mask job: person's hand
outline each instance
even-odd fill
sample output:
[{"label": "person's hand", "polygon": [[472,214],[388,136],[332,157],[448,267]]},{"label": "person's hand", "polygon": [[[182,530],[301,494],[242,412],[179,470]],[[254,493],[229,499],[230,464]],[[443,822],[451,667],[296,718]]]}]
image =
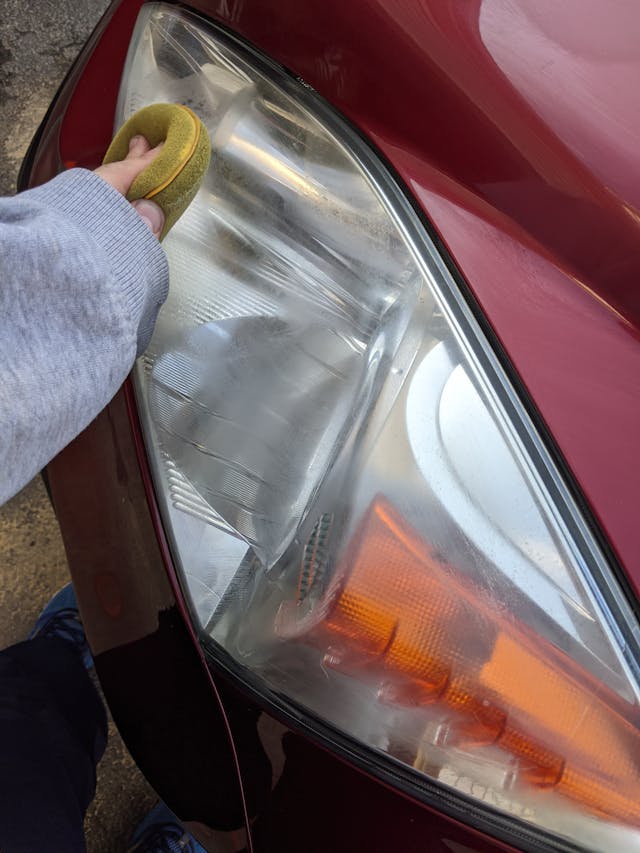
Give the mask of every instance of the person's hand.
[{"label": "person's hand", "polygon": [[[162,144],[152,148],[144,136],[139,135],[133,137],[130,142],[129,151],[125,160],[100,166],[94,172],[125,196],[135,178],[148,166],[161,150]],[[156,237],[159,237],[164,225],[164,215],[160,207],[150,200],[142,199],[131,203]]]}]

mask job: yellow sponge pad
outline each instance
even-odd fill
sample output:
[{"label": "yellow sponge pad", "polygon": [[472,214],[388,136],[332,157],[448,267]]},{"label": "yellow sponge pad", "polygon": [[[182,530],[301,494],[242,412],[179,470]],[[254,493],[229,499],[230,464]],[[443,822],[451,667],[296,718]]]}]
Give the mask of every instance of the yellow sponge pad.
[{"label": "yellow sponge pad", "polygon": [[182,105],[161,103],[148,106],[138,111],[126,121],[116,134],[104,157],[104,164],[125,159],[128,153],[130,140],[137,134],[143,135],[153,147],[164,141],[162,149],[152,163],[140,173],[131,186],[127,195],[127,200],[151,199],[161,207],[165,216],[165,224],[159,239],[163,239],[193,199],[208,168],[211,150],[210,140],[206,129],[200,120],[189,108]]}]

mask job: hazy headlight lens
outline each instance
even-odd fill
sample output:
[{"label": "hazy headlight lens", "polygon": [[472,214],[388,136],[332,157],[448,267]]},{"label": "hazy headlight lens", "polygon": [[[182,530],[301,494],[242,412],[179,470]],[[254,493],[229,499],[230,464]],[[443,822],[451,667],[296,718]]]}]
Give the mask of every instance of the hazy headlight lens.
[{"label": "hazy headlight lens", "polygon": [[229,41],[196,17],[160,4],[142,9],[122,86],[118,120],[153,101],[181,101],[200,114],[213,140],[212,164],[200,194],[165,243],[171,266],[171,292],[148,353],[137,367],[137,392],[165,523],[202,631],[249,673],[254,682],[292,699],[374,749],[497,809],[591,846],[637,842],[640,817],[638,691],[633,654],[623,638],[637,629],[577,511],[427,235],[392,180],[368,149],[306,89]]}]

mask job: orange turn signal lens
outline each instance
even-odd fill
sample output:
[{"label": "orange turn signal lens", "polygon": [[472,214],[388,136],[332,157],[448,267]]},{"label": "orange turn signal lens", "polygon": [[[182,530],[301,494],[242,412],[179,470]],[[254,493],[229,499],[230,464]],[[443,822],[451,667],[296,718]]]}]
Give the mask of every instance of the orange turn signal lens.
[{"label": "orange turn signal lens", "polygon": [[551,788],[593,811],[631,824],[640,824],[640,742],[637,706],[628,703],[563,652],[519,622],[509,612],[508,602],[500,602],[450,565],[414,531],[385,499],[377,496],[362,521],[336,574],[340,579],[323,618],[309,633],[306,639],[327,649],[326,663],[345,671],[377,679],[381,700],[415,706],[438,706],[448,715],[448,746],[466,751],[493,744],[512,756],[517,780],[540,789]]}]

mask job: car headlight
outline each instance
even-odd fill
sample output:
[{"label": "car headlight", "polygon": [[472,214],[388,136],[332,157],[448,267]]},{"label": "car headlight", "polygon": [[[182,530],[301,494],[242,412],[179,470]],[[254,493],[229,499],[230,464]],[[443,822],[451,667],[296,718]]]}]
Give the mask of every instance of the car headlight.
[{"label": "car headlight", "polygon": [[164,521],[203,642],[214,657],[233,663],[246,681],[340,730],[368,749],[373,765],[406,764],[420,788],[479,801],[487,812],[514,817],[588,847],[639,845],[640,801],[636,623],[583,518],[428,233],[388,170],[352,129],[304,85],[189,12],[158,4],[143,7],[131,46],[120,94],[118,123],[148,102],[177,101],[190,106],[207,125],[213,148],[211,167],[195,201],[165,242],[171,268],[171,292],[149,350],[136,367],[136,391]]}]

